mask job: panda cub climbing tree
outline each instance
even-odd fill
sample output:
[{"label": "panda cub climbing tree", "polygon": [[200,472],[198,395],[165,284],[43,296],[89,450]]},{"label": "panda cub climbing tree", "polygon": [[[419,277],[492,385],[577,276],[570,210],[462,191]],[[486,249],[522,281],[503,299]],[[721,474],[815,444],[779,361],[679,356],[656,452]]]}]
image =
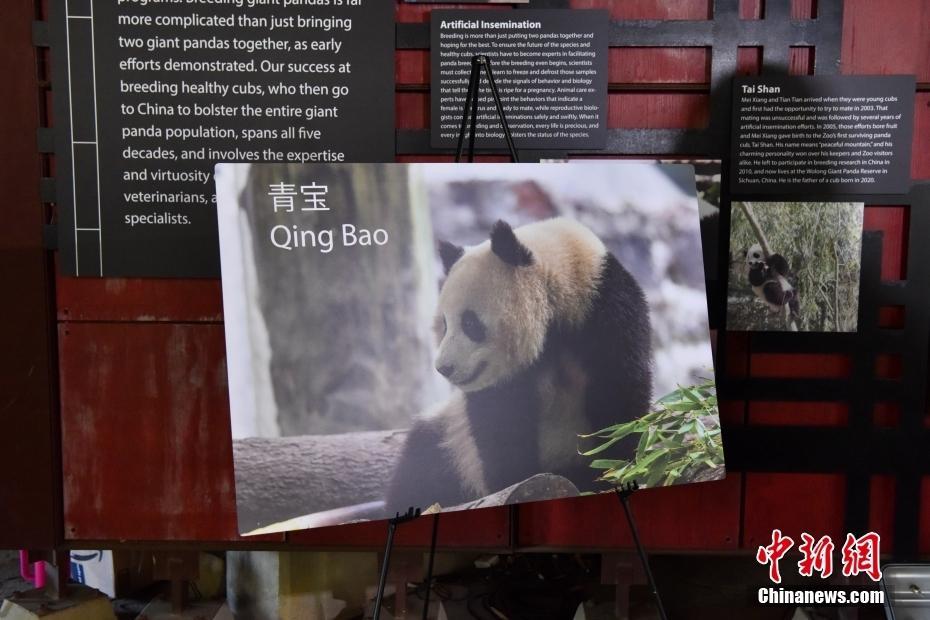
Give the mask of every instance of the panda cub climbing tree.
[{"label": "panda cub climbing tree", "polygon": [[787,260],[780,254],[772,253],[767,256],[761,244],[753,244],[747,251],[746,258],[749,281],[755,296],[767,305],[772,312],[783,312],[787,326],[790,331],[798,331],[798,325],[800,318],[800,301],[798,293],[789,280],[789,266]]},{"label": "panda cub climbing tree", "polygon": [[[390,513],[438,503],[445,508],[483,497],[540,473],[554,473],[567,477],[582,491],[595,490],[596,473],[578,452],[578,436],[647,414],[652,390],[652,357],[649,309],[641,287],[591,230],[570,219],[555,218],[515,228],[498,220],[487,242],[466,249],[443,242],[439,249],[447,277],[440,293],[434,328],[438,341],[435,368],[456,388],[451,398],[417,421],[409,432],[387,492],[386,509]],[[630,458],[633,446],[629,443],[623,456]]]}]

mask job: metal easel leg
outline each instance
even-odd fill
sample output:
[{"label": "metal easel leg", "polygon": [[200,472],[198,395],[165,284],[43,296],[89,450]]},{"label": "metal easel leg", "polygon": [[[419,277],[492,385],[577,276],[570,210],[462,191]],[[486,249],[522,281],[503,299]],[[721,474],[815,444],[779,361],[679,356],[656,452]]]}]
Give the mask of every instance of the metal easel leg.
[{"label": "metal easel leg", "polygon": [[433,569],[437,543],[438,526],[440,514],[434,514],[430,549],[428,561],[427,572],[424,580],[425,590],[422,616],[422,620],[428,620],[430,598],[432,582]]},{"label": "metal easel leg", "polygon": [[[460,162],[463,150],[466,131],[468,124],[469,114],[471,110],[473,97],[477,99],[478,81],[480,77],[478,65],[473,58],[471,71],[466,96],[457,144],[455,160],[456,163]],[[472,119],[472,124],[476,123],[476,119]]]},{"label": "metal easel leg", "polygon": [[420,509],[411,507],[404,515],[397,513],[394,518],[388,520],[388,534],[379,579],[379,583],[372,616],[372,620],[379,620],[384,594],[389,567],[395,532],[398,525],[415,519],[420,516]]},{"label": "metal easel leg", "polygon": [[[519,159],[493,73],[491,59],[483,55],[477,55],[472,58],[470,78],[460,128],[455,159],[456,164],[461,161],[466,130],[469,130],[469,147],[468,162],[474,162],[474,157],[478,117],[481,74],[482,69],[488,81],[490,91],[495,103],[496,109],[512,161],[518,163]],[[469,127],[469,116],[471,121]]]},{"label": "metal easel leg", "polygon": [[655,599],[660,618],[663,620],[667,620],[667,615],[661,598],[658,592],[645,549],[641,543],[635,521],[629,503],[629,497],[639,488],[637,483],[633,482],[620,488],[615,489],[617,495],[621,502],[631,531],[632,537],[638,553],[647,578],[648,583]]},{"label": "metal easel leg", "polygon": [[480,56],[481,63],[484,67],[492,96],[494,100],[502,127],[507,145],[514,163],[519,163],[519,158],[513,140],[506,117],[505,112],[493,74],[490,57]]}]

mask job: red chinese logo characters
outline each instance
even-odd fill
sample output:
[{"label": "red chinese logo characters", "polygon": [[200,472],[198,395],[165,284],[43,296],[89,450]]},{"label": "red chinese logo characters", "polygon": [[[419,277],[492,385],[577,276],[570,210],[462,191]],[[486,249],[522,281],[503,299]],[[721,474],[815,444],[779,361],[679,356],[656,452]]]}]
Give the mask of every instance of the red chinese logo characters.
[{"label": "red chinese logo characters", "polygon": [[779,566],[779,562],[786,553],[793,547],[794,543],[793,539],[783,535],[779,528],[772,531],[772,540],[771,544],[765,547],[759,546],[756,556],[756,560],[762,565],[769,564],[769,577],[772,582],[777,583],[781,583],[781,576]]},{"label": "red chinese logo characters", "polygon": [[814,537],[806,533],[801,533],[802,543],[798,548],[803,557],[798,563],[799,575],[809,577],[815,572],[819,573],[822,578],[827,578],[833,574],[833,556],[834,544],[829,536],[824,536],[815,541]]},{"label": "red chinese logo characters", "polygon": [[[870,532],[858,538],[852,534],[848,534],[841,550],[842,574],[847,577],[865,574],[877,583],[881,578],[880,557],[880,536],[876,533]],[[806,532],[801,534],[801,542],[798,549],[802,556],[797,564],[800,576],[810,577],[817,573],[822,578],[829,578],[834,573],[833,554],[835,546],[830,536],[823,536],[818,539]],[[762,565],[768,565],[770,580],[774,583],[781,583],[782,579],[779,562],[794,547],[794,539],[785,535],[778,529],[772,531],[771,544],[757,548],[756,561]]]},{"label": "red chinese logo characters", "polygon": [[844,576],[855,576],[861,573],[868,575],[875,583],[881,579],[881,571],[879,563],[880,536],[872,531],[857,539],[853,534],[848,534],[842,549],[842,557],[843,565],[842,572]]}]

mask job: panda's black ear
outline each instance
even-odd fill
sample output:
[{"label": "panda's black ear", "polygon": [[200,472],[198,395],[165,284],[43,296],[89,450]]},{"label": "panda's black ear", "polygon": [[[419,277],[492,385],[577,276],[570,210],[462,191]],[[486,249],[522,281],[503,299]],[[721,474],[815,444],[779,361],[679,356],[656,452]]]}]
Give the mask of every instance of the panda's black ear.
[{"label": "panda's black ear", "polygon": [[461,257],[464,253],[464,248],[445,241],[440,241],[439,246],[439,252],[443,265],[445,273],[448,274],[452,267]]},{"label": "panda's black ear", "polygon": [[533,255],[530,250],[519,241],[510,225],[502,220],[498,220],[493,227],[491,233],[491,246],[493,253],[506,263],[515,266],[528,266],[534,263]]},{"label": "panda's black ear", "polygon": [[778,273],[782,275],[789,275],[789,266],[787,260],[781,255],[776,253],[770,255],[768,261],[769,266]]}]

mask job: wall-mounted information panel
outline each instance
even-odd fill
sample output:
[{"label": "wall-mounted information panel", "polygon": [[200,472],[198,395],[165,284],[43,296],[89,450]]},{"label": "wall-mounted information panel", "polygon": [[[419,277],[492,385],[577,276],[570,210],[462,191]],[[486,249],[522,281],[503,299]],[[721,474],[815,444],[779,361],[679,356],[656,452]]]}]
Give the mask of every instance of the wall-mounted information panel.
[{"label": "wall-mounted information panel", "polygon": [[[518,149],[600,149],[606,146],[608,49],[609,14],[600,10],[540,9],[531,11],[511,12],[472,10],[432,11],[431,16],[431,143],[436,148],[454,148],[459,134],[473,55],[482,54],[490,58],[510,129]],[[504,133],[490,92],[485,84],[480,92],[477,134],[482,146],[503,146]]]},{"label": "wall-mounted information panel", "polygon": [[[391,161],[394,157],[393,70],[393,3],[377,0],[335,0],[325,3],[208,2],[204,0],[173,2],[54,0],[51,4],[61,269],[64,274],[86,276],[219,277],[213,170],[215,162],[275,162],[282,163]],[[300,202],[302,188],[294,187],[294,198]]]},{"label": "wall-mounted information panel", "polygon": [[734,166],[731,181],[734,194],[857,194],[906,193],[910,186],[910,167],[914,104],[915,80],[914,76],[815,76],[795,77],[778,76],[736,79],[733,90],[734,104],[732,152]]}]

